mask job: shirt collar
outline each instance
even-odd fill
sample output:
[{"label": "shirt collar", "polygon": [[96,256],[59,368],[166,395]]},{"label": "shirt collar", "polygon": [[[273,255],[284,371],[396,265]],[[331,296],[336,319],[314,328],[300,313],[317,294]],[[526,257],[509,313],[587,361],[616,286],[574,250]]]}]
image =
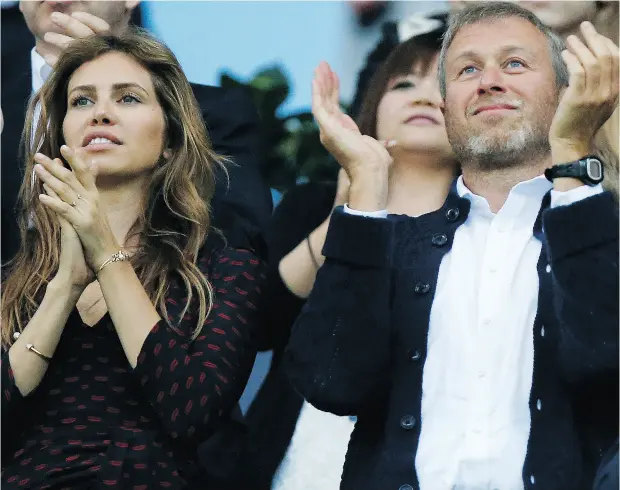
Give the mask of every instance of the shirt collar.
[{"label": "shirt collar", "polygon": [[33,92],[38,92],[41,88],[51,73],[52,69],[45,61],[43,57],[36,51],[36,48],[33,48],[31,52],[31,60],[32,82],[32,86]]},{"label": "shirt collar", "polygon": [[[536,215],[542,203],[543,198],[553,187],[551,182],[542,175],[519,183],[512,188],[504,205],[498,213],[507,217],[516,217],[516,215],[522,214],[525,208],[530,210],[529,214]],[[456,189],[459,196],[463,198],[468,199],[471,203],[471,212],[478,215],[492,217],[495,215],[491,211],[487,200],[483,197],[475,194],[465,185],[462,174],[456,182]]]}]

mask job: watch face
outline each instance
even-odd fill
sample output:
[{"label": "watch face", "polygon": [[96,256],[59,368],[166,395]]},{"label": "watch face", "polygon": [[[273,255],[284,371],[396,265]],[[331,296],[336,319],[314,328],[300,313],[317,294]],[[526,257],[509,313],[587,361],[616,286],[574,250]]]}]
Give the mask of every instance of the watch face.
[{"label": "watch face", "polygon": [[586,161],[586,170],[588,177],[592,180],[596,182],[600,182],[603,178],[603,173],[602,166],[601,162],[597,159],[593,158],[588,158]]}]

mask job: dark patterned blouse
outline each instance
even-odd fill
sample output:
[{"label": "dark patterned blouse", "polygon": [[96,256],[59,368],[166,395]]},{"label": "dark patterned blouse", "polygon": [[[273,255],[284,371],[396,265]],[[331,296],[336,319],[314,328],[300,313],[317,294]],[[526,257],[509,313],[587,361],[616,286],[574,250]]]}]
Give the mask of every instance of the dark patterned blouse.
[{"label": "dark patterned blouse", "polygon": [[[7,353],[2,356],[2,489],[113,489],[201,488],[196,465],[196,448],[218,428],[218,423],[227,417],[243,392],[255,358],[256,307],[264,277],[264,264],[249,250],[222,247],[203,249],[199,265],[216,292],[213,308],[198,338],[190,342],[195,322],[195,308],[189,309],[176,333],[163,320],[155,325],[145,340],[135,370],[130,367],[108,313],[93,327],[86,326],[75,309],[71,315],[46,374],[37,389],[24,398],[15,385]],[[182,312],[186,295],[182,283],[171,286],[167,303],[169,316],[174,322]]]}]

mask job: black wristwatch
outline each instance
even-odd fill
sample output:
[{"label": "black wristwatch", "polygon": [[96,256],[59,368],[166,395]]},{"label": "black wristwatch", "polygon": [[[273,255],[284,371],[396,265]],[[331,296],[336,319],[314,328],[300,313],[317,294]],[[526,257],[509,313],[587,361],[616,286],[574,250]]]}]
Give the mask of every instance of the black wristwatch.
[{"label": "black wristwatch", "polygon": [[546,170],[544,174],[547,179],[553,182],[554,178],[569,177],[579,179],[585,184],[592,186],[596,185],[602,182],[604,177],[603,164],[597,156],[591,155],[583,158],[577,161],[563,164],[556,165]]}]

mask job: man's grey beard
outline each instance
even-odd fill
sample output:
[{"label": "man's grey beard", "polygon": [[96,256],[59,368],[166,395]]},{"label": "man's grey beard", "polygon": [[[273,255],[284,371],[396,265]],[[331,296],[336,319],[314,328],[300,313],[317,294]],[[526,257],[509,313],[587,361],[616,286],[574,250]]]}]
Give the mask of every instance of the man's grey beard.
[{"label": "man's grey beard", "polygon": [[548,130],[544,128],[535,128],[530,125],[516,129],[510,130],[505,138],[498,138],[496,134],[481,134],[468,137],[464,140],[454,138],[455,134],[449,131],[450,140],[454,153],[462,166],[474,167],[485,171],[497,169],[504,169],[518,166],[544,158],[550,153],[550,147],[548,139]]}]

